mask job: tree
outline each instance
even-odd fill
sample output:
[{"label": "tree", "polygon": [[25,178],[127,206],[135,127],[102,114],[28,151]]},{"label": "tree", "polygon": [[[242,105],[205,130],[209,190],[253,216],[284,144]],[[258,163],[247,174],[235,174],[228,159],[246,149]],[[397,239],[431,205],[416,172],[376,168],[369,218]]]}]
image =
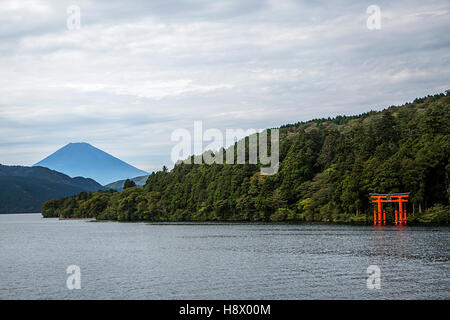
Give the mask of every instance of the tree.
[{"label": "tree", "polygon": [[123,190],[124,188],[124,190],[130,188],[135,187],[136,185],[134,181],[130,179],[127,179],[124,184]]}]

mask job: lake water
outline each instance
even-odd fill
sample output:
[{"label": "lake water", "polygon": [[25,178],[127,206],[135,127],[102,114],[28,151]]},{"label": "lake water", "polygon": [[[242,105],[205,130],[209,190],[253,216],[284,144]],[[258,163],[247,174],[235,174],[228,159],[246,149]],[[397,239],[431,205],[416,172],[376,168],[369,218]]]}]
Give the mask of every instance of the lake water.
[{"label": "lake water", "polygon": [[[222,223],[190,224],[173,223],[161,224],[76,221],[72,220],[44,219],[38,214],[26,214],[4,215],[0,216],[0,299],[450,299],[449,251],[450,227],[383,227],[316,224],[228,224]],[[77,264],[81,270],[81,289],[69,290],[66,286],[66,267]],[[381,271],[381,289],[367,289],[368,265],[377,265]]]}]

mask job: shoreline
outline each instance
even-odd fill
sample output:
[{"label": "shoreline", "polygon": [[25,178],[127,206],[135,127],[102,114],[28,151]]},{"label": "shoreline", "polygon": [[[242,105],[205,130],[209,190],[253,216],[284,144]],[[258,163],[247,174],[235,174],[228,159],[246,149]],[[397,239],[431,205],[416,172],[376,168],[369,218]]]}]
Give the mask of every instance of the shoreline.
[{"label": "shoreline", "polygon": [[244,221],[246,220],[238,221],[229,221],[225,220],[221,221],[168,221],[161,221],[139,220],[122,221],[109,219],[96,219],[95,217],[89,218],[70,218],[48,217],[42,217],[45,218],[57,218],[60,220],[75,220],[97,222],[107,222],[130,223],[138,223],[161,224],[285,224],[289,225],[312,224],[341,225],[362,226],[383,227],[387,227],[389,226],[403,228],[401,227],[416,226],[438,226],[449,227],[450,224],[430,222],[409,222],[408,224],[396,225],[392,223],[388,223],[384,225],[374,225],[371,223],[356,222],[332,221]]},{"label": "shoreline", "polygon": [[[57,220],[89,220],[87,221],[92,220],[97,221],[97,219],[95,218],[67,218],[55,217],[59,219]],[[43,218],[45,218],[44,216]]]},{"label": "shoreline", "polygon": [[[191,224],[233,224],[310,224],[308,223],[317,224],[342,225],[369,226],[380,227],[380,225],[373,225],[373,223],[369,221],[359,221],[361,222],[353,221],[318,221],[320,220],[312,221],[257,221],[235,220],[215,220],[193,221],[179,221],[165,220],[161,221],[141,220],[120,221],[113,219],[97,219],[94,217],[79,217],[69,218],[50,216],[45,217],[40,213],[1,213],[0,215],[23,215],[28,214],[39,215],[45,219],[72,220],[76,221],[105,222],[135,223],[143,223],[141,222],[159,224],[178,224],[182,223]],[[424,222],[415,221],[412,219],[414,221],[408,221],[407,225],[398,225],[396,227],[419,226],[450,226],[448,223]],[[386,226],[396,226],[394,223],[388,223],[385,225],[381,225],[381,227]]]}]

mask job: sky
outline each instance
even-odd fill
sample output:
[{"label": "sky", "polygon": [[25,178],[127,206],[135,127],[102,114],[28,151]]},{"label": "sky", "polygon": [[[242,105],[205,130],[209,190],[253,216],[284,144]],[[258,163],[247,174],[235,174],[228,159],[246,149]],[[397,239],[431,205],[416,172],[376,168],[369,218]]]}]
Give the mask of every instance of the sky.
[{"label": "sky", "polygon": [[[216,128],[224,132],[227,128],[260,129],[322,117],[356,114],[402,104],[415,98],[450,90],[450,0],[371,1],[351,0],[344,1],[244,0],[182,0],[88,1],[0,0],[0,163],[8,165],[32,165],[70,142],[87,142],[143,170],[149,171],[160,170],[163,164],[172,167],[171,151],[177,142],[171,140],[171,135],[177,128],[193,131],[194,121],[202,121],[203,129]],[[380,10],[380,29],[368,28],[367,21],[371,14],[366,8],[375,4]],[[74,4],[79,10],[79,21],[71,9]]]}]

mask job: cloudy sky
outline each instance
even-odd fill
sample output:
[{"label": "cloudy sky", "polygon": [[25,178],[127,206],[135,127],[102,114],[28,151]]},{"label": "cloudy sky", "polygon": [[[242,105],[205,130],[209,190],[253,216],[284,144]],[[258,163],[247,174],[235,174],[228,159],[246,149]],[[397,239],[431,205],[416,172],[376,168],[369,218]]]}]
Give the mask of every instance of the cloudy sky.
[{"label": "cloudy sky", "polygon": [[[194,121],[202,120],[204,129],[213,128],[266,128],[299,121],[342,114],[356,114],[410,101],[417,97],[438,93],[450,88],[450,2],[446,0],[371,1],[223,0],[219,1],[205,0],[88,1],[0,0],[0,164],[32,165],[69,142],[87,142],[144,170],[150,171],[160,169],[163,164],[173,167],[170,157],[172,147],[171,134],[177,128],[192,130]],[[366,10],[371,4],[381,8],[381,30],[369,30],[366,23],[369,15]],[[66,20],[73,21],[67,10],[73,4],[80,8],[80,28],[68,28]]]}]

